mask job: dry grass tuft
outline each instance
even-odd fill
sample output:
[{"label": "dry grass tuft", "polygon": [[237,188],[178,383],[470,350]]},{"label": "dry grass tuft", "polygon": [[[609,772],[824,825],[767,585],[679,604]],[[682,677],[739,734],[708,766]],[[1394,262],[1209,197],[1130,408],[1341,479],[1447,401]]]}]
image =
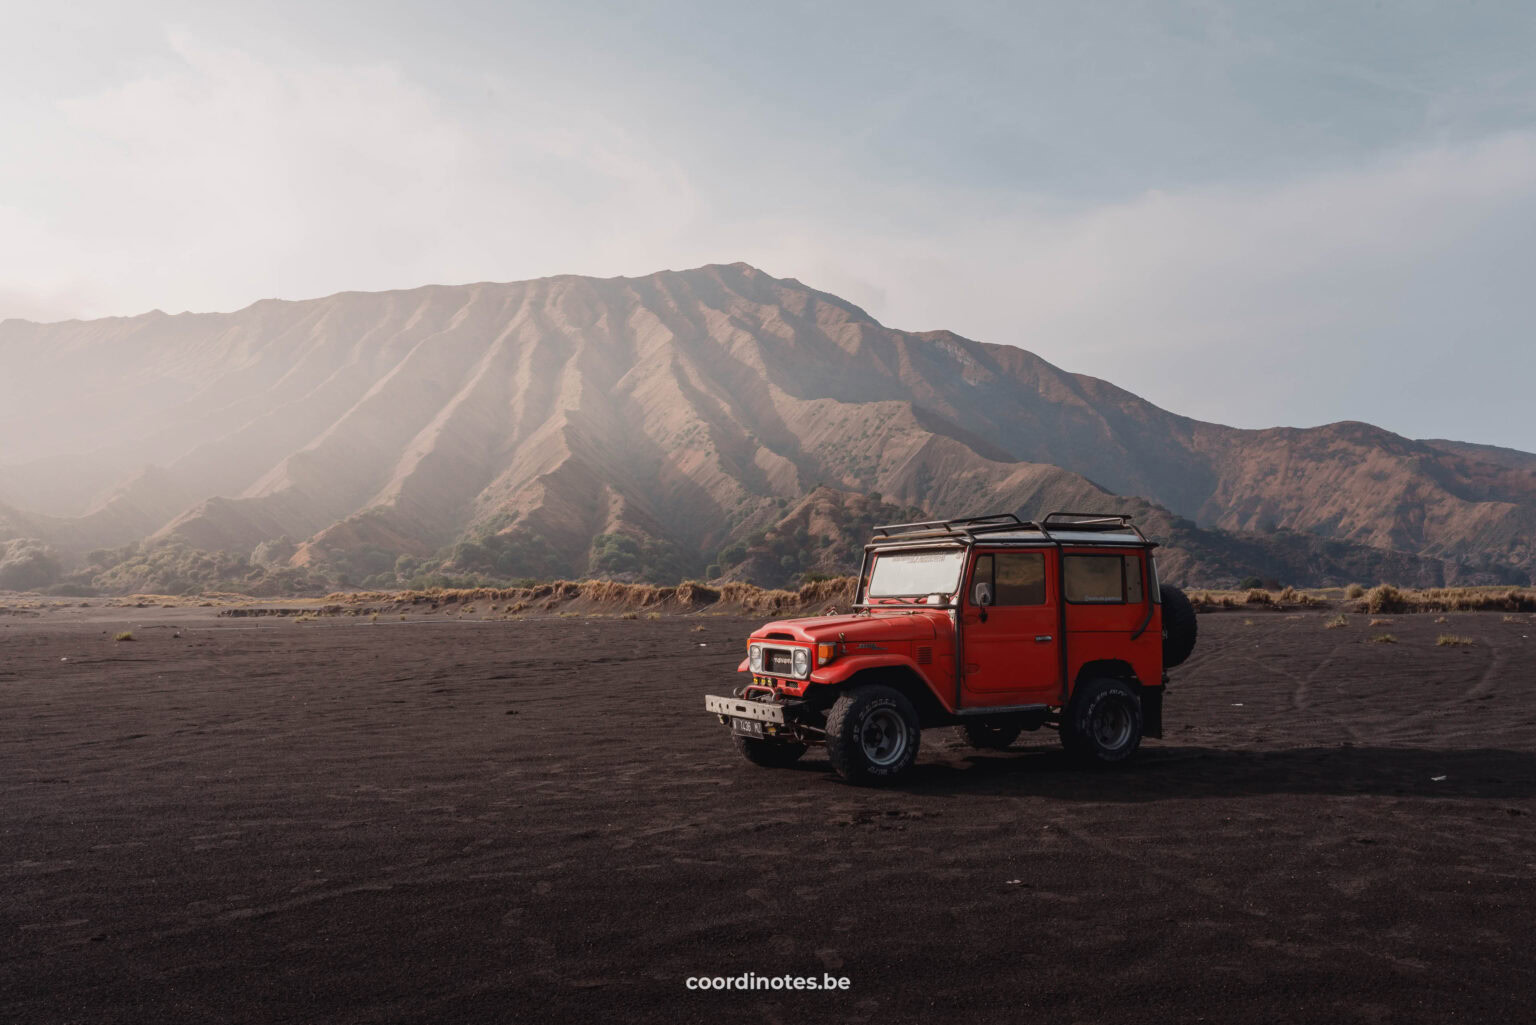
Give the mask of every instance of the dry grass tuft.
[{"label": "dry grass tuft", "polygon": [[1291,586],[1287,586],[1278,593],[1274,599],[1275,604],[1282,606],[1312,607],[1327,604],[1326,599],[1298,590]]},{"label": "dry grass tuft", "polygon": [[1381,584],[1367,592],[1362,600],[1362,611],[1373,614],[1401,612],[1406,611],[1406,603],[1402,592],[1391,584]]},{"label": "dry grass tuft", "polygon": [[1395,621],[1389,618],[1374,618],[1370,620],[1369,625],[1373,626],[1390,625]]},{"label": "dry grass tuft", "polygon": [[1242,624],[1246,627],[1251,627],[1255,625],[1254,621],[1251,619],[1245,619]]},{"label": "dry grass tuft", "polygon": [[130,642],[135,640],[135,639],[131,631],[124,631],[115,635],[114,640],[117,642]]},{"label": "dry grass tuft", "polygon": [[624,620],[635,620],[639,618],[639,614],[634,611],[626,611],[619,617]]},{"label": "dry grass tuft", "polygon": [[1389,644],[1394,644],[1398,643],[1397,638],[1390,633],[1376,635],[1371,637],[1370,641],[1374,643]]},{"label": "dry grass tuft", "polygon": [[1329,620],[1324,624],[1325,629],[1335,629],[1344,628],[1349,625],[1346,615],[1340,614]]},{"label": "dry grass tuft", "polygon": [[1438,617],[1433,621],[1437,624],[1447,624],[1449,621],[1448,617],[1443,615]]},{"label": "dry grass tuft", "polygon": [[1345,591],[1345,597],[1352,600],[1362,598],[1365,594],[1365,589],[1360,583],[1350,583]]},{"label": "dry grass tuft", "polygon": [[1475,643],[1472,638],[1458,635],[1446,634],[1442,634],[1437,638],[1436,645],[1444,647],[1454,647],[1473,646]]},{"label": "dry grass tuft", "polygon": [[1188,593],[1189,600],[1197,609],[1232,608],[1243,606],[1268,606],[1278,608],[1294,607],[1309,608],[1329,605],[1328,599],[1304,592],[1289,586],[1276,593],[1260,588],[1237,591],[1206,590]]},{"label": "dry grass tuft", "polygon": [[740,613],[765,614],[796,614],[823,609],[828,603],[851,601],[856,581],[852,576],[808,583],[796,591],[766,589],[742,582],[728,582],[717,585],[688,580],[672,588],[605,580],[557,581],[518,588],[431,588],[419,591],[336,593],[329,600],[357,604],[367,601],[412,606],[430,606],[430,610],[473,612],[476,602],[501,603],[506,612],[514,614],[536,607],[554,613],[570,602],[582,602],[593,615],[612,614],[593,612],[590,606],[604,606],[630,610],[654,610],[681,613],[730,615]]},{"label": "dry grass tuft", "polygon": [[1502,622],[1508,624],[1523,624],[1528,621],[1523,620],[1516,616],[1510,615],[1506,615],[1502,617]]},{"label": "dry grass tuft", "polygon": [[1358,611],[1375,614],[1392,613],[1480,611],[1500,611],[1508,613],[1536,612],[1536,590],[1528,588],[1486,587],[1403,589],[1384,584],[1370,590],[1359,602]]}]

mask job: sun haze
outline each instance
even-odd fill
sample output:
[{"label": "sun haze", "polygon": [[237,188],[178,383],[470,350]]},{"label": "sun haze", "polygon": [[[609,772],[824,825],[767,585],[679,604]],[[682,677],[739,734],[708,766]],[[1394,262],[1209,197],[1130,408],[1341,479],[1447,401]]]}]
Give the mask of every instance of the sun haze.
[{"label": "sun haze", "polygon": [[658,4],[196,4],[53,4],[12,13],[0,49],[0,316],[40,320],[241,308],[259,299],[579,273],[606,276],[741,260],[847,297],[895,328],[937,329],[1027,348],[1064,367],[1121,382],[1168,409],[1245,428],[1363,419],[1405,434],[1536,448],[1536,433],[1506,410],[1523,405],[1536,360],[1528,341],[1536,251],[1536,75],[1527,57],[1536,38],[1536,14],[1526,5],[1149,5]]}]

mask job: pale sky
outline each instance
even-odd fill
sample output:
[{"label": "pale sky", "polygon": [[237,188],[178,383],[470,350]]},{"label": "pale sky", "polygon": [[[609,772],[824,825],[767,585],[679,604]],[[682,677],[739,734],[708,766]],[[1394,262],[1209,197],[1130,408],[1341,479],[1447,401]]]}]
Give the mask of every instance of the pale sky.
[{"label": "pale sky", "polygon": [[586,3],[168,3],[3,3],[0,14],[0,317],[43,319],[239,308],[259,299],[575,273],[610,276],[741,260],[844,296],[894,328],[936,329],[1027,348],[1065,368],[1106,378],[1179,413],[1252,428],[1364,419],[1414,437],[1444,436],[1536,450],[1536,287],[1536,5],[1524,3]]}]

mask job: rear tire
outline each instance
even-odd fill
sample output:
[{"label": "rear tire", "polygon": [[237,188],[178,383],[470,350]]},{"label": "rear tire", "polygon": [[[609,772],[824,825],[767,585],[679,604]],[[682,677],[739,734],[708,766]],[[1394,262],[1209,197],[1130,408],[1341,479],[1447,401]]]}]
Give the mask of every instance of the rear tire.
[{"label": "rear tire", "polygon": [[1143,723],[1139,690],[1135,685],[1119,679],[1097,678],[1085,682],[1078,687],[1063,717],[1059,734],[1064,747],[1073,758],[1090,765],[1112,765],[1122,763],[1134,756],[1142,739]]},{"label": "rear tire", "polygon": [[1164,584],[1160,588],[1162,605],[1163,641],[1163,665],[1165,670],[1180,665],[1190,656],[1196,643],[1198,630],[1196,614],[1191,603],[1183,591],[1176,587]]},{"label": "rear tire", "polygon": [[953,732],[956,739],[975,749],[982,750],[1005,750],[1010,747],[1022,731],[1022,724],[978,723],[966,723],[955,727]]},{"label": "rear tire", "polygon": [[915,709],[909,700],[897,690],[883,685],[864,685],[841,694],[828,712],[826,724],[826,749],[831,764],[841,777],[850,783],[876,785],[892,782],[908,770],[916,759],[920,742],[920,723]]},{"label": "rear tire", "polygon": [[807,745],[801,743],[771,740],[759,740],[733,734],[733,740],[739,752],[750,762],[761,767],[776,768],[786,767],[795,763],[806,753]]}]

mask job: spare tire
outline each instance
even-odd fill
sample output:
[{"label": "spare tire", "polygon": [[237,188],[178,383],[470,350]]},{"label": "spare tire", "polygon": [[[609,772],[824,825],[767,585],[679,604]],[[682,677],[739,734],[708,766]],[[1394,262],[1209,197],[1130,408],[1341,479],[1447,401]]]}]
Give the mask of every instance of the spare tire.
[{"label": "spare tire", "polygon": [[1193,606],[1182,590],[1164,583],[1160,588],[1162,607],[1163,641],[1163,665],[1165,669],[1176,667],[1188,659],[1195,645],[1198,631],[1196,615]]}]

